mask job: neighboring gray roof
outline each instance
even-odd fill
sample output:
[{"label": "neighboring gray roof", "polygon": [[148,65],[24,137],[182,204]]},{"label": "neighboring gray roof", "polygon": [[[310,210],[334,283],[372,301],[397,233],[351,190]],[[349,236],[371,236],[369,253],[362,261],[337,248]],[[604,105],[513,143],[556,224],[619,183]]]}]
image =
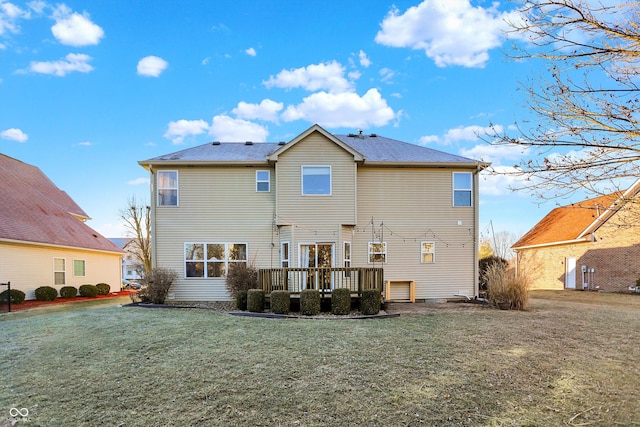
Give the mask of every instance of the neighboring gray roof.
[{"label": "neighboring gray roof", "polygon": [[[405,164],[425,165],[432,164],[441,164],[467,166],[477,166],[486,165],[478,161],[425,147],[375,135],[351,135],[333,135],[338,139],[359,153],[365,158],[364,163]],[[210,143],[190,148],[139,162],[141,165],[160,164],[207,163],[244,164],[266,164],[268,156],[282,147],[282,143],[254,143],[250,145],[243,143],[230,143]]]}]

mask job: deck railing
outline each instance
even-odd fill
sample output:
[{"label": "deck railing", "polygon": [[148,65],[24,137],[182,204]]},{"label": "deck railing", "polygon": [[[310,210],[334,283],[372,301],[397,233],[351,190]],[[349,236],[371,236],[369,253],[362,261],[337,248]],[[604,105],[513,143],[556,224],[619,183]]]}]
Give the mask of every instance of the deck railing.
[{"label": "deck railing", "polygon": [[268,294],[275,290],[287,290],[293,294],[297,294],[306,289],[316,289],[320,291],[323,297],[330,295],[332,290],[336,288],[349,288],[351,292],[360,295],[363,290],[370,289],[377,289],[382,293],[384,281],[384,270],[380,268],[361,268],[357,267],[345,268],[335,268],[285,268],[259,269],[258,276],[260,287]]}]

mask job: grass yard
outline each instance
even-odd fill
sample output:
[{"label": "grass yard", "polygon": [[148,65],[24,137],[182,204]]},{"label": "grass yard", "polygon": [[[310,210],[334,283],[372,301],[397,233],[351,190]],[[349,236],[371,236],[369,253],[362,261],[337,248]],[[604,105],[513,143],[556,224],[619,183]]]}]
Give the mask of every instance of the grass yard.
[{"label": "grass yard", "polygon": [[[177,426],[195,425],[298,426],[418,426],[555,426],[566,425],[629,426],[640,425],[640,296],[570,292],[537,292],[528,312],[502,311],[485,309],[404,315],[398,318],[374,320],[281,320],[235,317],[214,311],[193,309],[142,309],[115,305],[0,314],[0,426],[24,423],[30,426]],[[22,418],[14,409],[28,408],[28,417]]]}]

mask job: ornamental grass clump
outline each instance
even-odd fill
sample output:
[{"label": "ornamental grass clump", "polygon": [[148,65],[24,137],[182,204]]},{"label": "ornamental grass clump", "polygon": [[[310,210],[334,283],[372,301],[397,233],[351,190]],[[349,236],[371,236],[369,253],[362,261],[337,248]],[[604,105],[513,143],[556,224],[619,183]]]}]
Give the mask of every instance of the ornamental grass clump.
[{"label": "ornamental grass clump", "polygon": [[300,311],[301,315],[308,316],[314,316],[319,314],[321,310],[321,296],[319,291],[314,289],[304,289],[300,294]]},{"label": "ornamental grass clump", "polygon": [[331,310],[332,314],[337,315],[346,315],[350,314],[351,310],[351,292],[349,288],[337,288],[332,291],[331,302]]},{"label": "ornamental grass clump", "polygon": [[277,314],[287,314],[290,312],[291,304],[290,294],[289,291],[283,290],[276,290],[271,292],[270,299],[271,312]]},{"label": "ornamental grass clump", "polygon": [[526,274],[522,272],[516,276],[515,270],[506,268],[502,265],[498,264],[493,264],[486,269],[484,277],[486,281],[488,290],[488,296],[490,304],[494,306],[506,307],[517,310],[527,310],[529,297],[529,281]]},{"label": "ornamental grass clump", "polygon": [[265,294],[264,290],[260,289],[249,289],[247,296],[247,311],[259,313],[264,312],[265,306]]},{"label": "ornamental grass clump", "polygon": [[58,295],[58,291],[54,288],[50,286],[41,286],[36,289],[35,292],[36,299],[39,301],[52,301],[56,299]]},{"label": "ornamental grass clump", "polygon": [[63,298],[74,298],[76,297],[78,293],[78,289],[72,286],[65,286],[60,289],[60,297]]},{"label": "ornamental grass clump", "polygon": [[362,294],[360,300],[360,312],[364,315],[375,315],[379,313],[381,304],[381,295],[379,290],[375,289],[367,289],[362,291]]}]

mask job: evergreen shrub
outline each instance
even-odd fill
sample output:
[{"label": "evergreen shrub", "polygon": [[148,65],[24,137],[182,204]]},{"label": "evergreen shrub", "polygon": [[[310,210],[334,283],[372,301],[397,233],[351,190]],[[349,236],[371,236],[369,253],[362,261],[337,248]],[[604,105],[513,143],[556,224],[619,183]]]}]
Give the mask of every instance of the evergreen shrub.
[{"label": "evergreen shrub", "polygon": [[[24,303],[26,296],[24,292],[17,289],[11,289],[11,304],[20,304]],[[8,290],[6,290],[0,293],[0,304],[7,304],[8,302],[7,297],[9,293]]]},{"label": "evergreen shrub", "polygon": [[350,314],[351,310],[351,290],[348,288],[337,288],[332,291],[331,302],[331,310],[332,314],[337,315],[346,315]]},{"label": "evergreen shrub", "polygon": [[264,290],[260,289],[249,289],[247,296],[247,310],[251,312],[261,313],[264,312],[265,306],[265,294]]},{"label": "evergreen shrub", "polygon": [[36,289],[35,292],[36,299],[39,301],[52,301],[56,299],[58,295],[58,291],[54,288],[50,286],[41,286]]},{"label": "evergreen shrub", "polygon": [[242,290],[237,292],[235,298],[236,302],[236,306],[238,310],[245,311],[247,310],[247,303],[248,291],[246,290]]},{"label": "evergreen shrub", "polygon": [[78,289],[72,286],[65,286],[60,289],[60,297],[63,298],[74,298],[76,297],[78,293]]},{"label": "evergreen shrub", "polygon": [[285,290],[276,290],[271,292],[270,300],[271,308],[272,313],[279,314],[287,314],[290,312],[291,304],[290,295],[289,291]]},{"label": "evergreen shrub", "polygon": [[307,316],[314,316],[319,314],[321,310],[321,296],[319,291],[314,289],[304,289],[300,294],[300,314]]},{"label": "evergreen shrub", "polygon": [[378,314],[380,310],[381,300],[381,295],[379,290],[375,289],[367,289],[362,291],[362,294],[360,300],[360,312],[364,315],[373,315]]},{"label": "evergreen shrub", "polygon": [[96,286],[98,290],[98,295],[108,295],[110,291],[110,285],[106,283],[97,283]]},{"label": "evergreen shrub", "polygon": [[94,285],[88,284],[84,284],[79,287],[79,292],[80,296],[85,297],[97,297],[98,293],[98,288]]}]

